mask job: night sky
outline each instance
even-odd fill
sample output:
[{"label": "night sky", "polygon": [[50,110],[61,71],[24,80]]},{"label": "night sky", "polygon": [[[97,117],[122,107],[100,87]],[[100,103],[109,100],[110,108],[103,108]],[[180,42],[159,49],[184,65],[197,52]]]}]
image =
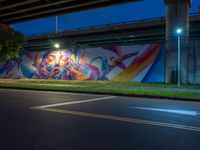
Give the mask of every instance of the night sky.
[{"label": "night sky", "polygon": [[[131,21],[135,20],[152,18],[165,16],[166,9],[163,0],[146,0],[143,2],[139,2],[131,3],[120,5],[103,8],[76,13],[64,15],[59,16],[59,31],[73,28],[84,27],[95,25],[111,23],[127,21]],[[45,18],[26,22],[15,24],[12,26],[17,30],[22,32],[25,34],[32,34],[55,31],[55,17],[48,17],[50,18]],[[193,5],[190,11],[192,14],[192,12],[196,12],[198,11],[198,7],[200,4],[200,0],[193,0]]]}]

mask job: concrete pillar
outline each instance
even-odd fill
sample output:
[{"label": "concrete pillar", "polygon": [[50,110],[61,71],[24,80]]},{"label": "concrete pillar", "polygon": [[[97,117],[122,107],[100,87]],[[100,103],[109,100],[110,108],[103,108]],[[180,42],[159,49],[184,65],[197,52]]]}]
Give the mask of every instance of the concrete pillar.
[{"label": "concrete pillar", "polygon": [[166,83],[171,83],[176,82],[177,79],[175,79],[177,74],[177,36],[176,31],[177,27],[182,29],[181,40],[181,83],[185,85],[188,81],[188,49],[189,29],[189,9],[192,3],[192,0],[164,0],[164,1],[166,5],[167,12],[166,17],[166,52],[165,79]]}]

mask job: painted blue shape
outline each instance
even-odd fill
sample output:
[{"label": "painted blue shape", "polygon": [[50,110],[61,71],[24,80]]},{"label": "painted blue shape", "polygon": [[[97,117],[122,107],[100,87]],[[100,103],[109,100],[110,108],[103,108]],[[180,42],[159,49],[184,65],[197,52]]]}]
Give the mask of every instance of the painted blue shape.
[{"label": "painted blue shape", "polygon": [[35,72],[35,71],[29,68],[24,65],[21,64],[20,67],[22,74],[27,78],[32,78]]},{"label": "painted blue shape", "polygon": [[6,71],[9,64],[9,61],[7,61],[3,64],[2,65],[1,63],[2,67],[0,67],[0,74],[2,74]]},{"label": "painted blue shape", "polygon": [[164,44],[161,48],[159,53],[151,67],[147,73],[144,77],[142,81],[143,82],[164,82],[164,68],[165,70],[164,62],[165,58],[164,60]]}]

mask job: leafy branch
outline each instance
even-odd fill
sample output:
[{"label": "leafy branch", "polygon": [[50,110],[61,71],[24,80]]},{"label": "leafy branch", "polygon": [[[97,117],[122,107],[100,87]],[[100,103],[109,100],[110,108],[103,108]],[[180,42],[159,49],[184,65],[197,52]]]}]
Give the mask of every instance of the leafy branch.
[{"label": "leafy branch", "polygon": [[0,24],[0,63],[4,62],[13,58],[13,57],[17,57],[18,55],[23,49],[24,44],[25,40],[23,34],[22,34],[19,32],[14,31],[12,28],[6,25],[2,24]]}]

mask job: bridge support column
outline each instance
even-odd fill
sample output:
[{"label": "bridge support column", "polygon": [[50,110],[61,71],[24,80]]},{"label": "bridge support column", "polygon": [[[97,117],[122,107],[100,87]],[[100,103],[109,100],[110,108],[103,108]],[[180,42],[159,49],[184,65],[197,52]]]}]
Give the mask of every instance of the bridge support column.
[{"label": "bridge support column", "polygon": [[165,82],[168,83],[175,83],[177,80],[177,39],[178,37],[176,32],[177,28],[181,28],[182,29],[181,38],[181,62],[180,67],[181,65],[180,79],[182,84],[186,84],[188,81],[188,49],[189,29],[189,9],[192,3],[192,0],[164,0],[167,9],[166,20],[166,52],[165,73]]}]

